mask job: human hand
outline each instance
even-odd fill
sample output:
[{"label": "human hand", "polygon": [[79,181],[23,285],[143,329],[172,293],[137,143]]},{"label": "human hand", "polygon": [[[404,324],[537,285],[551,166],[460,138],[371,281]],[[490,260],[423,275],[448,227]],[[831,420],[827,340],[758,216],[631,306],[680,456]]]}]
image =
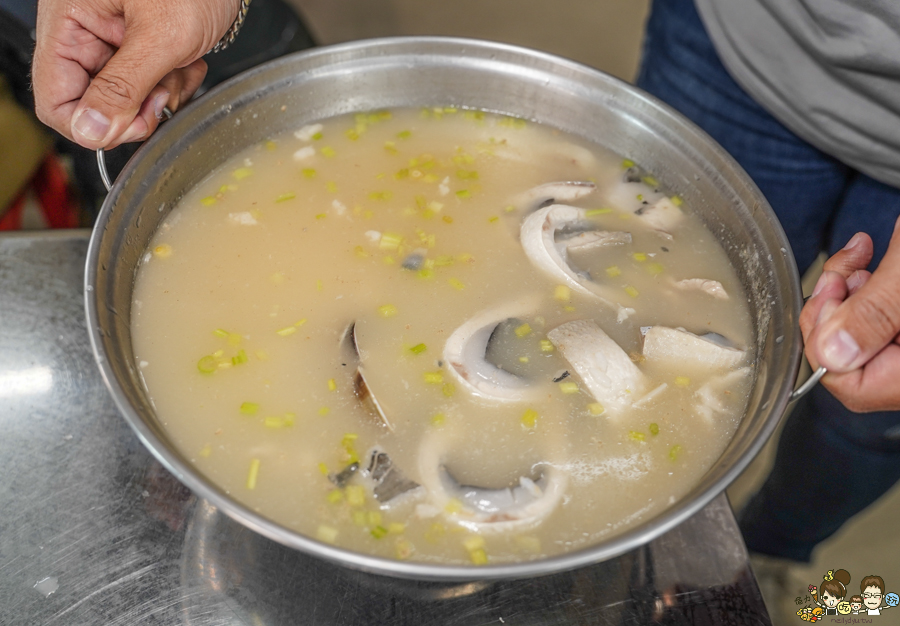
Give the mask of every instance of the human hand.
[{"label": "human hand", "polygon": [[898,220],[887,253],[873,274],[865,270],[873,255],[872,241],[867,234],[857,233],[844,248],[825,262],[825,270],[800,317],[800,326],[804,337],[806,355],[814,369],[824,365],[829,371],[820,381],[840,401],[852,411],[863,412],[900,409],[900,220]]},{"label": "human hand", "polygon": [[166,106],[173,111],[192,97],[206,75],[206,64],[201,57],[211,49],[233,23],[241,0],[41,0],[38,7],[35,50],[32,74],[37,116],[45,123],[82,146],[93,149],[144,139],[155,130]]}]

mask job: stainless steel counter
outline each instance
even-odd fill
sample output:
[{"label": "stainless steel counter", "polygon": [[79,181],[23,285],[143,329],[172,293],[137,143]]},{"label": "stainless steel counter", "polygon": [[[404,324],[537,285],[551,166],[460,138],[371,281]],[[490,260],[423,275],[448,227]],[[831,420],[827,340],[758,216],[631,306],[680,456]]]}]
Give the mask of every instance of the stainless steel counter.
[{"label": "stainless steel counter", "polygon": [[528,580],[461,584],[415,583],[346,570],[292,551],[244,529],[183,487],[148,454],[118,414],[95,365],[84,323],[83,268],[88,232],[72,231],[47,234],[0,236],[0,608],[0,625],[223,625],[440,624],[770,624],[730,507],[724,494],[679,527],[642,548],[611,561],[572,572]]}]

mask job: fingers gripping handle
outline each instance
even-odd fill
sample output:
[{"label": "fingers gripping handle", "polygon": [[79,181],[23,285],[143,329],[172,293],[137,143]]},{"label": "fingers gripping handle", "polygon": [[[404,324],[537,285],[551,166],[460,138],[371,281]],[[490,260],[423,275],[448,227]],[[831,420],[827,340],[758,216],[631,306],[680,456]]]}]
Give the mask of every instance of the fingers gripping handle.
[{"label": "fingers gripping handle", "polygon": [[[114,181],[112,181],[107,170],[105,159],[105,152],[103,148],[99,148],[96,152],[98,168],[103,183],[107,191],[110,191]],[[173,114],[171,110],[167,107],[163,108],[164,121],[172,118]]]}]

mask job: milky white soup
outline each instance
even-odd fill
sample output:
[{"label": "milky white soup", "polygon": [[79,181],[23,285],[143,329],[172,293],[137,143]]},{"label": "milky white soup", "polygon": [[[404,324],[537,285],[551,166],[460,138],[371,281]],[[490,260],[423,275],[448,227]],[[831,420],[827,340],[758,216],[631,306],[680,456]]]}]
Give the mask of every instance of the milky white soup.
[{"label": "milky white soup", "polygon": [[454,109],[382,112],[331,119],[264,142],[238,155],[190,192],[160,227],[138,271],[132,320],[135,354],[159,418],[178,447],[201,471],[239,501],[289,529],[342,547],[383,557],[455,564],[503,563],[569,552],[608,538],[659,513],[689,491],[725,448],[743,414],[751,381],[750,326],[746,298],[724,251],[681,199],[657,189],[657,180],[632,163],[558,131],[516,119]]}]

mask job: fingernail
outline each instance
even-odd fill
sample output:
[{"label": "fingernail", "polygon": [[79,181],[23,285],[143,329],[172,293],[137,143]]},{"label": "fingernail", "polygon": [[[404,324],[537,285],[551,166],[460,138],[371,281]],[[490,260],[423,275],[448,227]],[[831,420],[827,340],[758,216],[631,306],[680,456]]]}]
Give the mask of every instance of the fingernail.
[{"label": "fingernail", "polygon": [[863,281],[862,275],[858,270],[853,272],[846,280],[847,286],[849,291],[852,292],[862,285]]},{"label": "fingernail", "polygon": [[105,139],[110,127],[110,122],[108,118],[98,111],[86,107],[81,113],[72,125],[73,133],[77,133],[90,141],[99,141]]},{"label": "fingernail", "polygon": [[851,335],[843,329],[839,329],[824,341],[823,354],[823,365],[829,368],[835,369],[841,369],[848,368],[860,354],[860,349],[858,345]]},{"label": "fingernail", "polygon": [[819,278],[817,282],[811,295],[812,298],[818,295],[828,282],[827,277],[824,272]]},{"label": "fingernail", "polygon": [[168,103],[171,94],[167,92],[159,95],[154,99],[154,112],[157,120],[161,120],[163,116],[163,111]]},{"label": "fingernail", "polygon": [[850,250],[856,247],[860,243],[861,239],[860,234],[858,233],[852,237],[844,247],[843,250]]}]

